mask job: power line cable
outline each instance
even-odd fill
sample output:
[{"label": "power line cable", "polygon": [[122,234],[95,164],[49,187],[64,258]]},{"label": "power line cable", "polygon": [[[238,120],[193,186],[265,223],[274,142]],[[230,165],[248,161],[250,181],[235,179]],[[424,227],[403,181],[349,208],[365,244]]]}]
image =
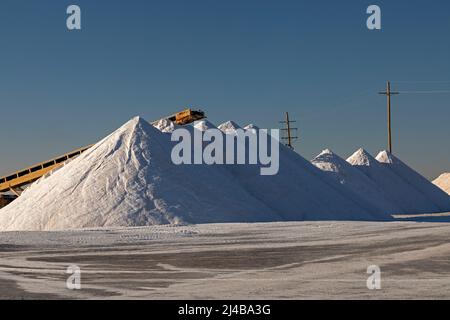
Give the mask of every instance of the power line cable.
[{"label": "power line cable", "polygon": [[390,82],[394,83],[450,83],[450,80],[415,80],[397,80],[393,81]]},{"label": "power line cable", "polygon": [[437,90],[419,91],[411,91],[405,90],[407,91],[400,90],[400,93],[405,94],[437,94],[446,93],[450,93],[450,90]]}]

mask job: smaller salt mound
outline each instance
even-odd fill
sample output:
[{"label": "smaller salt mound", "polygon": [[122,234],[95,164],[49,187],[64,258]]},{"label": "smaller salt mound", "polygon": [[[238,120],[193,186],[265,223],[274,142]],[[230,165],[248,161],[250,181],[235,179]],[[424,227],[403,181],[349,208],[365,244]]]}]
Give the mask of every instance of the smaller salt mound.
[{"label": "smaller salt mound", "polygon": [[311,161],[314,165],[326,173],[341,184],[343,188],[347,189],[355,194],[354,199],[359,198],[370,206],[375,207],[380,218],[387,218],[390,214],[399,213],[401,210],[384,196],[382,190],[369,178],[362,172],[328,149],[323,151]]},{"label": "smaller salt mound", "polygon": [[153,126],[162,132],[166,133],[170,133],[174,131],[178,126],[173,122],[171,120],[165,119],[161,119],[154,123],[153,122]]},{"label": "smaller salt mound", "polygon": [[232,121],[228,121],[218,126],[218,129],[222,131],[223,133],[228,134],[236,135],[236,130],[242,128],[234,122]]},{"label": "smaller salt mound", "polygon": [[386,151],[381,151],[376,158],[381,164],[393,172],[428,198],[439,208],[439,212],[443,212],[450,211],[450,197],[443,191],[400,160],[398,158]]},{"label": "smaller salt mound", "polygon": [[433,181],[434,184],[446,192],[450,195],[450,173],[442,173],[438,178]]},{"label": "smaller salt mound", "polygon": [[257,126],[253,124],[249,124],[243,128],[245,129],[243,130],[258,130],[261,129]]},{"label": "smaller salt mound", "polygon": [[201,120],[199,121],[195,121],[194,125],[192,126],[196,129],[201,131],[205,131],[209,129],[217,129],[217,127],[213,124],[207,120]]},{"label": "smaller salt mound", "polygon": [[439,212],[440,209],[434,203],[413,187],[379,162],[363,149],[360,149],[351,156],[346,161],[360,170],[373,181],[374,181],[383,192],[385,197],[402,209],[402,213],[406,213],[410,214],[417,213],[424,213]]}]

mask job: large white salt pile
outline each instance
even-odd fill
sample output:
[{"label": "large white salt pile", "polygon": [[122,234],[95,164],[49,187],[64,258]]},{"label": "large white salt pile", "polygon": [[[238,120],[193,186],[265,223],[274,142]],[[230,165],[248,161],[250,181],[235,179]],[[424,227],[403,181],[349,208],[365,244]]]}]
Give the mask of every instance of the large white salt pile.
[{"label": "large white salt pile", "polygon": [[393,172],[384,166],[363,149],[360,149],[346,160],[352,165],[359,169],[377,184],[379,188],[383,191],[385,197],[402,209],[402,213],[422,213],[439,212],[440,210],[433,202],[407,182],[402,179]]},{"label": "large white salt pile", "polygon": [[354,199],[360,198],[363,203],[367,203],[371,206],[377,208],[378,215],[382,218],[387,218],[390,214],[399,213],[401,210],[384,196],[383,192],[372,180],[359,170],[330,150],[327,149],[323,151],[311,161],[313,164],[326,173],[341,184],[343,189],[347,189],[355,194]]},{"label": "large white salt pile", "polygon": [[[260,176],[259,171],[260,166],[236,165],[226,167],[245,188],[255,197],[278,213],[284,218],[289,220],[380,220],[373,208],[363,207],[353,199],[353,194],[340,188],[339,184],[298,154],[280,143],[279,166],[279,172],[272,176]],[[236,124],[229,121],[218,127],[227,128],[226,133],[234,135],[235,129],[240,127]],[[252,126],[253,132],[257,133],[257,126]]]},{"label": "large white salt pile", "polygon": [[437,178],[433,181],[434,184],[450,195],[450,173],[443,173]]},{"label": "large white salt pile", "polygon": [[386,151],[381,151],[376,158],[380,163],[393,172],[409,184],[434,203],[439,210],[435,212],[441,212],[450,211],[450,198],[447,193],[443,192],[443,191],[417,172],[408,166],[395,156]]},{"label": "large white salt pile", "polygon": [[57,171],[35,183],[23,193],[21,197],[0,211],[0,230],[51,230],[99,227],[137,226],[172,223],[183,223],[272,221],[281,219],[278,215],[246,192],[225,170],[217,170],[213,167],[203,166],[173,166],[170,156],[172,147],[169,135],[159,131],[141,118],[136,117],[78,157]]}]

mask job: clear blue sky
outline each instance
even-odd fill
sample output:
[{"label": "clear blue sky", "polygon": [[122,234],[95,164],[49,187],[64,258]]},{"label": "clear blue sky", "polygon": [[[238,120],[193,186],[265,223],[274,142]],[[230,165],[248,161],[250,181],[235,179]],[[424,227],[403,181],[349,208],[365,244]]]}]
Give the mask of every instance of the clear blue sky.
[{"label": "clear blue sky", "polygon": [[[277,128],[285,110],[298,121],[301,139],[296,145],[298,152],[309,159],[325,148],[330,148],[345,158],[362,145],[374,155],[386,145],[386,115],[385,98],[377,94],[388,79],[392,80],[394,88],[401,91],[450,90],[450,4],[449,0],[344,1],[186,0],[182,1],[120,0],[97,1],[2,0],[0,4],[0,175],[96,141],[137,114],[151,120],[189,106],[198,106],[205,110],[210,120],[217,124],[230,119],[244,125],[250,122],[266,128]],[[450,92],[429,94],[405,93],[393,99],[394,153],[429,178],[450,170]],[[82,9],[82,31],[69,32],[66,28],[66,7],[77,3]],[[366,27],[366,7],[377,3],[382,9],[382,31],[369,31]]]}]

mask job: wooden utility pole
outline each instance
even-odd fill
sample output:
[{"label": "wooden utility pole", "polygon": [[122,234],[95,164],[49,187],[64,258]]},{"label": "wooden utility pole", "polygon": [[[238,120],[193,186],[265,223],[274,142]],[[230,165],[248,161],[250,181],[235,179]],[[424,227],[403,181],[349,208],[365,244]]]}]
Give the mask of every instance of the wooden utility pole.
[{"label": "wooden utility pole", "polygon": [[297,136],[293,136],[292,131],[294,131],[298,130],[297,128],[293,128],[291,127],[291,123],[295,123],[297,121],[294,121],[290,120],[288,111],[285,114],[285,120],[279,122],[285,124],[286,127],[282,129],[281,130],[286,132],[286,136],[281,138],[282,140],[286,140],[287,142],[286,141],[285,145],[292,149],[294,149],[292,144],[293,140],[298,139],[298,137]]},{"label": "wooden utility pole", "polygon": [[285,129],[287,129],[288,141],[288,146],[292,148],[292,138],[290,125],[289,114],[290,113],[286,112],[286,120],[285,118],[287,128]]},{"label": "wooden utility pole", "polygon": [[400,93],[398,92],[392,92],[391,89],[390,81],[387,81],[387,87],[385,92],[379,92],[379,94],[386,95],[387,97],[387,115],[388,135],[388,149],[391,154],[392,154],[392,143],[391,124],[391,95],[397,95]]}]

